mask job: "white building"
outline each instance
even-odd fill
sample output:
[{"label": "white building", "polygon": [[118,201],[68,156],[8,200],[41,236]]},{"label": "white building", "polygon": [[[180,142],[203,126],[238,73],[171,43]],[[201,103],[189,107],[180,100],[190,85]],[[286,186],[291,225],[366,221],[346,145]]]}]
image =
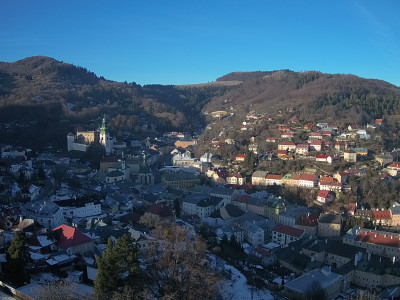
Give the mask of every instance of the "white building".
[{"label": "white building", "polygon": [[242,227],[244,231],[244,239],[250,244],[254,246],[264,245],[264,230],[260,227],[252,222],[246,221],[242,226]]}]

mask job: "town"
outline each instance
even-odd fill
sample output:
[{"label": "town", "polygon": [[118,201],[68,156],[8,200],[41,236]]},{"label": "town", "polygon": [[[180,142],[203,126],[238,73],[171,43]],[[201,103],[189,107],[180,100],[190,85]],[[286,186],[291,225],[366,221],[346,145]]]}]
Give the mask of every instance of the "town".
[{"label": "town", "polygon": [[[75,292],[83,298],[93,295],[92,287],[97,273],[96,256],[102,256],[109,238],[114,242],[124,235],[130,235],[140,253],[154,247],[155,241],[151,229],[162,220],[174,222],[201,237],[207,242],[209,256],[214,258],[213,268],[232,284],[240,276],[246,277],[247,284],[265,299],[305,299],[321,291],[326,299],[350,299],[368,293],[382,299],[392,299],[400,296],[400,237],[397,229],[400,224],[400,205],[395,199],[379,198],[378,187],[388,187],[398,181],[400,168],[397,149],[383,149],[381,129],[386,120],[378,119],[372,124],[350,124],[340,127],[326,121],[301,123],[295,117],[285,118],[285,112],[278,118],[250,110],[238,128],[219,126],[228,130],[212,131],[216,125],[231,121],[235,114],[225,110],[207,114],[211,121],[202,135],[194,137],[184,132],[151,132],[147,138],[126,134],[124,141],[119,141],[109,133],[106,116],[102,118],[96,131],[77,130],[67,135],[64,150],[35,153],[30,149],[6,143],[1,145],[0,176],[1,229],[0,234],[0,267],[3,288],[14,289],[5,272],[9,269],[6,252],[17,232],[23,232],[27,239],[25,268],[27,276],[14,291],[14,296],[33,297],[32,289],[55,278],[67,277],[81,287]],[[262,135],[254,135],[259,126],[268,126],[269,130]],[[89,152],[99,161],[85,161],[81,157]],[[370,188],[376,199],[363,202]],[[359,187],[365,182],[364,194],[360,195]]]}]

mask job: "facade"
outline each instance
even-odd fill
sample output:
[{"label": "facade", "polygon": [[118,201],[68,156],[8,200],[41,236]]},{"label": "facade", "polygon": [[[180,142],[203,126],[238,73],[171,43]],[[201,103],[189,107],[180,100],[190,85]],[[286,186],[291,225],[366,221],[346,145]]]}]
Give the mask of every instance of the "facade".
[{"label": "facade", "polygon": [[303,187],[310,188],[316,187],[318,183],[318,176],[314,174],[308,174],[304,173],[300,175],[299,183],[299,187]]},{"label": "facade", "polygon": [[304,234],[304,230],[290,226],[285,225],[281,224],[279,224],[275,226],[275,227],[272,231],[272,242],[276,243],[282,246],[289,244],[300,239],[301,239]]},{"label": "facade", "polygon": [[53,229],[52,232],[53,235],[57,241],[56,245],[60,248],[66,251],[68,254],[73,255],[79,254],[81,255],[89,253],[93,253],[94,245],[94,240],[93,240],[84,234],[74,227],[63,224],[58,227]]},{"label": "facade", "polygon": [[244,231],[244,239],[250,244],[254,246],[264,245],[264,231],[257,225],[252,222],[246,221],[242,226],[242,227]]},{"label": "facade", "polygon": [[37,201],[35,202],[29,202],[25,204],[21,207],[21,211],[24,217],[34,220],[44,227],[50,229],[54,228],[61,225],[64,221],[63,211],[61,207],[50,201]]},{"label": "facade", "polygon": [[338,237],[341,235],[342,225],[342,219],[341,215],[325,214],[321,214],[319,219],[318,222],[318,236],[325,237]]},{"label": "facade", "polygon": [[357,153],[354,151],[350,149],[345,151],[344,152],[344,160],[348,162],[356,162],[357,160]]},{"label": "facade", "polygon": [[281,185],[282,183],[282,181],[283,175],[275,174],[268,174],[266,177],[266,185]]},{"label": "facade", "polygon": [[297,145],[296,146],[296,154],[303,155],[307,155],[309,151],[309,144],[299,144]]},{"label": "facade", "polygon": [[334,299],[340,294],[341,290],[342,278],[343,276],[337,273],[332,272],[330,267],[326,266],[321,269],[315,269],[289,282],[284,285],[284,295],[290,299],[307,299],[308,290],[311,288],[314,282],[324,290],[327,299]]},{"label": "facade", "polygon": [[252,185],[258,185],[265,186],[266,184],[266,180],[267,172],[263,171],[255,171],[252,175]]},{"label": "facade", "polygon": [[278,150],[295,151],[296,149],[296,144],[291,142],[283,142],[278,144]]},{"label": "facade", "polygon": [[167,171],[162,174],[161,178],[161,182],[171,187],[173,187],[177,188],[182,187],[189,188],[194,186],[200,184],[200,177],[196,174],[187,172],[179,171],[176,172],[172,171]]}]

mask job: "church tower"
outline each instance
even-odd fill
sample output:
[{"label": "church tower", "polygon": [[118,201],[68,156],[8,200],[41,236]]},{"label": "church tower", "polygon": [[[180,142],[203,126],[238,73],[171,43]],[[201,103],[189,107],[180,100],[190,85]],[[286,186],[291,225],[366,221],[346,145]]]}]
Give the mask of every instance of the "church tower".
[{"label": "church tower", "polygon": [[100,128],[100,144],[102,144],[105,148],[106,153],[107,155],[111,153],[112,143],[106,124],[105,117],[103,117],[102,124],[102,125]]}]

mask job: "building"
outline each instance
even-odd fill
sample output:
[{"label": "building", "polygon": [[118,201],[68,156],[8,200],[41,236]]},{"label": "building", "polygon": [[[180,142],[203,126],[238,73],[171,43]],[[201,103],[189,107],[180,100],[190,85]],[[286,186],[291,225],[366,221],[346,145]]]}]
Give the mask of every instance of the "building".
[{"label": "building", "polygon": [[282,183],[282,181],[283,175],[277,174],[268,174],[265,179],[266,185],[281,185]]},{"label": "building", "polygon": [[255,171],[252,175],[252,185],[258,185],[265,186],[266,184],[266,180],[267,172],[263,171]]},{"label": "building", "polygon": [[327,190],[320,190],[317,197],[317,201],[322,203],[325,204],[332,201],[334,198],[334,196],[331,191]]},{"label": "building", "polygon": [[351,149],[347,149],[349,150],[344,151],[344,160],[348,162],[357,162],[357,153]]},{"label": "building", "polygon": [[262,228],[252,222],[248,221],[246,221],[242,226],[242,227],[244,231],[244,239],[250,244],[254,246],[264,245],[264,232]]},{"label": "building", "polygon": [[61,249],[65,250],[68,254],[73,255],[79,254],[81,255],[88,254],[92,254],[94,249],[94,240],[82,233],[76,228],[63,224],[57,227],[52,230],[52,234],[56,240],[56,245]]},{"label": "building", "polygon": [[325,237],[338,237],[341,235],[342,225],[342,215],[324,214],[322,213],[319,218],[318,223],[318,236]]},{"label": "building", "polygon": [[296,149],[296,144],[292,142],[283,142],[278,144],[278,150],[295,151]]},{"label": "building", "polygon": [[[299,187],[301,187],[312,188],[317,186],[319,178],[317,175],[313,174],[308,174],[304,173],[300,175],[299,183]],[[292,176],[293,178],[293,175]]]},{"label": "building", "polygon": [[396,260],[396,261],[400,259],[400,239],[399,234],[390,232],[368,229],[360,228],[359,226],[355,226],[347,232],[343,238],[343,242],[351,245],[366,249],[370,253],[390,258]]},{"label": "building", "polygon": [[21,211],[24,217],[34,220],[44,227],[50,229],[54,228],[61,225],[64,221],[63,209],[51,201],[39,200],[41,201],[28,202],[21,207]]},{"label": "building", "polygon": [[289,244],[302,238],[304,234],[304,230],[290,226],[285,225],[281,224],[279,224],[275,226],[275,227],[272,231],[272,242],[276,243],[282,246]]},{"label": "building", "polygon": [[161,182],[171,187],[177,188],[182,187],[188,188],[193,187],[196,185],[200,184],[200,178],[198,174],[190,173],[191,172],[177,171],[165,171],[161,176]]},{"label": "building", "polygon": [[285,284],[284,287],[283,294],[290,299],[306,299],[309,292],[312,288],[314,284],[321,287],[325,293],[326,299],[334,299],[340,294],[341,290],[342,279],[342,275],[331,271],[331,266],[326,266],[321,269],[317,268]]},{"label": "building", "polygon": [[309,144],[299,144],[297,145],[296,146],[296,154],[303,155],[307,155],[309,151]]}]

